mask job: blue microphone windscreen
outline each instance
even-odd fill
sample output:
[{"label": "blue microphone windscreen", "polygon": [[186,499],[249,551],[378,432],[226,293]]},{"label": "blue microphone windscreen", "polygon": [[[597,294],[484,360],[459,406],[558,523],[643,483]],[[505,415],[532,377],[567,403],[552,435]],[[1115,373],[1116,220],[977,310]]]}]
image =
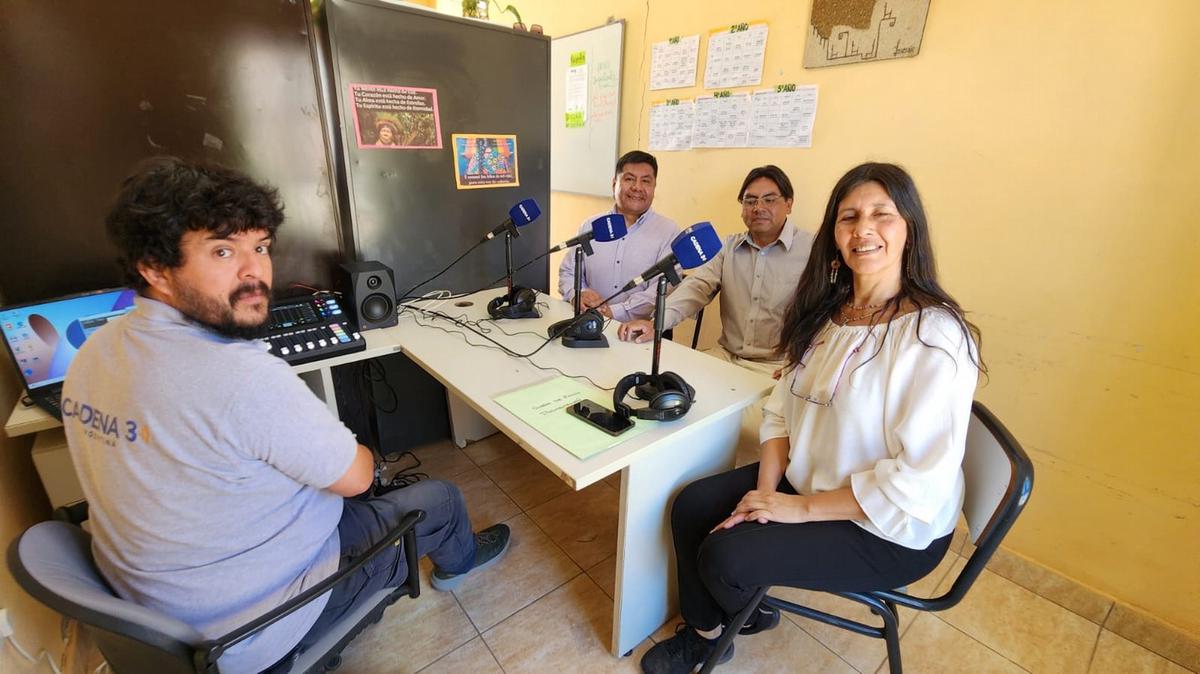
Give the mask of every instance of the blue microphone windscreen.
[{"label": "blue microphone windscreen", "polygon": [[671,243],[671,249],[683,269],[691,269],[702,265],[712,259],[722,247],[721,239],[709,222],[701,222],[689,227],[679,234]]},{"label": "blue microphone windscreen", "polygon": [[540,208],[535,200],[531,198],[520,202],[510,209],[509,214],[514,224],[518,226],[523,226],[530,223],[538,218],[541,214]]},{"label": "blue microphone windscreen", "polygon": [[624,216],[620,214],[608,214],[596,219],[591,223],[594,240],[598,242],[607,242],[623,238],[627,233],[627,228]]}]

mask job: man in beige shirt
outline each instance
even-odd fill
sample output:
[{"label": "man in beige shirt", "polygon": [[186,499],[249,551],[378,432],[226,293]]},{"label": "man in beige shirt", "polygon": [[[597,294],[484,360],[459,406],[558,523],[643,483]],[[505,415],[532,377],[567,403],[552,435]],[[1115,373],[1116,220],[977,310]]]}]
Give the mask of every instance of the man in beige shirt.
[{"label": "man in beige shirt", "polygon": [[[795,293],[799,279],[808,259],[813,236],[808,232],[796,229],[788,217],[792,210],[794,191],[786,174],[773,164],[752,169],[744,180],[737,199],[742,204],[741,215],[748,231],[726,237],[722,248],[715,258],[689,275],[667,298],[663,329],[672,328],[686,318],[692,317],[719,292],[722,332],[717,346],[707,352],[743,367],[774,375],[783,364],[775,352],[784,314]],[[653,323],[648,320],[634,320],[620,326],[618,333],[621,340],[643,342],[653,338]]]}]

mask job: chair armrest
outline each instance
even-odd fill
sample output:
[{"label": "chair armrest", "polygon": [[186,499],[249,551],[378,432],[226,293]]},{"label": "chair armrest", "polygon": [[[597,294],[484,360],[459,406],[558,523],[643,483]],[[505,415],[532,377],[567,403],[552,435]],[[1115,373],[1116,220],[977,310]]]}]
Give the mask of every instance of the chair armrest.
[{"label": "chair armrest", "polygon": [[[358,570],[368,561],[387,548],[398,543],[400,537],[406,537],[407,553],[410,559],[415,552],[415,525],[426,517],[424,511],[416,510],[407,513],[387,535],[349,565],[312,587],[251,622],[197,648],[196,658],[205,660],[197,671],[208,671],[228,648],[285,617],[328,591],[335,585]],[[409,575],[418,572],[414,565],[409,564]]]},{"label": "chair armrest", "polygon": [[89,518],[89,509],[87,500],[81,500],[73,503],[55,508],[51,515],[53,520],[60,521],[79,526]]}]

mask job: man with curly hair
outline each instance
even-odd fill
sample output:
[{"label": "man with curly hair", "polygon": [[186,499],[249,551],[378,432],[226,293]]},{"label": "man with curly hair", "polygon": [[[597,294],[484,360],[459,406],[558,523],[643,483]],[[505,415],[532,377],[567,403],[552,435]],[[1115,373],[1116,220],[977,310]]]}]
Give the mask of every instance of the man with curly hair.
[{"label": "man with curly hair", "polygon": [[[276,191],[228,168],[162,157],[148,162],[126,181],[106,222],[128,282],[139,291],[133,311],[90,336],[71,364],[64,387],[64,428],[89,508],[96,565],[120,596],[176,617],[214,639],[292,599],[368,549],[412,509],[424,510],[427,518],[417,525],[417,553],[432,558],[434,589],[453,590],[467,573],[490,565],[508,548],[509,529],[503,524],[473,535],[462,494],[450,483],[431,480],[369,499],[350,499],[368,488],[374,477],[374,457],[281,360],[270,355],[259,336],[268,320],[272,273],[271,248],[284,216]],[[222,672],[255,672],[279,665],[317,641],[336,621],[382,589],[403,584],[409,572],[401,546],[392,546],[327,594],[230,649],[219,661]]]}]

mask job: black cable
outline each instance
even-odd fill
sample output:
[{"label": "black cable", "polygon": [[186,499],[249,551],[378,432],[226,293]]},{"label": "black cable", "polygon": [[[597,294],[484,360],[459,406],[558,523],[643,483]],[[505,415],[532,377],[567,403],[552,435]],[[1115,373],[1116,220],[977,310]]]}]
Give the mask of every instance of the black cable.
[{"label": "black cable", "polygon": [[[385,367],[378,358],[371,358],[356,364],[359,368],[359,382],[363,397],[368,401],[371,411],[368,422],[372,446],[372,452],[375,456],[374,477],[370,488],[361,497],[372,498],[429,478],[428,474],[415,470],[421,466],[421,460],[410,451],[389,454],[383,449],[376,412],[391,414],[399,410],[398,393],[388,380]],[[391,478],[385,479],[384,472],[389,465],[397,463],[408,456],[412,461],[412,465],[396,469]],[[390,404],[382,405],[376,396],[377,385],[381,385],[391,400]]]},{"label": "black cable", "polygon": [[[507,279],[508,274],[506,273],[487,285],[469,293],[465,293],[465,295],[472,294],[495,287],[499,282]],[[530,265],[547,256],[549,252],[539,255],[521,265],[513,270],[514,275]]]},{"label": "black cable", "polygon": [[[481,241],[452,262],[444,269],[428,279],[412,287],[403,294],[397,296],[397,304],[412,299],[424,299],[420,296],[410,295],[413,291],[439,277],[483,242]],[[453,293],[439,299],[453,299],[469,295],[493,288],[500,282],[508,278],[507,272],[495,280],[473,291],[460,293]],[[514,275],[532,264],[549,255],[550,250],[531,259],[513,270]]]},{"label": "black cable", "polygon": [[514,336],[529,335],[542,338],[543,333],[526,330],[511,332],[504,330],[501,326],[500,320],[492,319],[481,319],[475,323],[489,323],[493,325],[502,333],[508,336]]},{"label": "black cable", "polygon": [[[556,337],[545,338],[542,344],[529,353],[520,353],[495,340],[478,327],[484,319],[474,321],[468,320],[463,317],[453,317],[442,312],[405,304],[405,308],[415,310],[425,314],[444,319],[472,331],[484,338],[509,355],[516,358],[529,358],[535,355],[553,341]],[[439,327],[430,325],[429,327]]]},{"label": "black cable", "polygon": [[380,460],[384,458],[376,413],[377,407],[375,403],[371,383],[365,372],[365,362],[360,361],[347,366],[356,369],[359,399],[370,403],[366,408],[365,430],[363,429],[368,438],[358,438],[359,443],[371,451],[375,465],[372,487],[355,498],[363,499],[372,497],[380,475]]},{"label": "black cable", "polygon": [[410,298],[410,293],[439,277],[451,268],[488,239],[482,239],[470,247],[462,254],[454,260],[443,269],[436,274],[412,287],[403,293],[397,296],[399,302]]},{"label": "black cable", "polygon": [[597,306],[601,306],[606,305],[610,301],[614,299],[626,290],[622,289],[605,299]]},{"label": "black cable", "polygon": [[[464,316],[457,319],[433,310],[426,309],[410,304],[400,304],[397,312],[402,314],[405,309],[414,309],[445,318],[473,330],[486,338],[486,331],[479,327],[484,322],[498,325],[496,319],[484,318],[473,320],[466,320]],[[520,358],[535,354],[547,344],[561,337],[578,324],[586,317],[586,311],[574,317],[571,322],[564,325],[553,334],[549,335],[544,343],[536,350],[530,354],[521,354],[510,350],[502,344],[495,342],[498,347],[507,351],[512,356]],[[455,294],[444,291],[433,291],[443,293],[435,297],[430,297],[428,293],[424,296],[411,299],[428,300],[439,300],[443,301],[460,298],[474,293]],[[527,331],[512,333],[499,329],[502,333],[512,336],[519,334],[530,334],[541,337],[541,333],[535,333]],[[537,306],[548,309],[550,305],[546,302],[537,302]],[[612,318],[607,318],[603,327],[607,327]]]},{"label": "black cable", "polygon": [[[363,361],[360,372],[363,382],[365,394],[369,401],[378,411],[388,414],[397,412],[399,404],[398,395],[394,388],[388,381],[385,367],[376,357]],[[391,399],[390,405],[384,406],[376,399],[374,383],[382,385]],[[383,454],[382,449],[379,454]]]},{"label": "black cable", "polygon": [[[506,273],[493,281],[475,290],[461,293],[452,293],[437,299],[454,299],[470,295],[487,290],[495,288],[500,282],[507,279],[508,274]],[[534,263],[550,254],[551,253],[547,252],[537,256],[523,264],[513,270],[514,275]],[[424,299],[424,297],[402,297],[397,300],[398,303],[411,299]]]},{"label": "black cable", "polygon": [[[372,498],[400,488],[409,486],[430,477],[427,473],[415,470],[423,464],[411,451],[404,451],[394,457],[382,457],[382,461],[376,464],[376,477],[369,492]],[[411,459],[412,465],[397,468],[390,478],[384,479],[383,472],[387,464],[398,463],[406,457]]]},{"label": "black cable", "polygon": [[[486,322],[496,325],[494,321],[480,319],[476,321],[465,320],[465,317],[453,317],[442,312],[406,304],[402,309],[410,309],[437,318],[441,318],[461,327],[471,331],[490,342],[492,344],[479,344],[471,343],[463,331],[451,330],[432,323],[421,323],[414,313],[414,320],[419,326],[437,329],[449,334],[460,335],[469,346],[498,349],[510,356],[516,358],[524,359],[536,368],[543,371],[554,372],[566,377],[574,379],[583,379],[600,390],[611,391],[615,388],[602,386],[586,375],[580,375],[570,374],[556,367],[539,365],[532,360],[532,356],[537,354],[548,344],[557,339],[558,335],[547,339],[535,349],[527,354],[517,352],[489,336],[478,324]],[[541,333],[529,333],[537,335],[540,339]],[[501,328],[503,334],[510,335]]]}]

